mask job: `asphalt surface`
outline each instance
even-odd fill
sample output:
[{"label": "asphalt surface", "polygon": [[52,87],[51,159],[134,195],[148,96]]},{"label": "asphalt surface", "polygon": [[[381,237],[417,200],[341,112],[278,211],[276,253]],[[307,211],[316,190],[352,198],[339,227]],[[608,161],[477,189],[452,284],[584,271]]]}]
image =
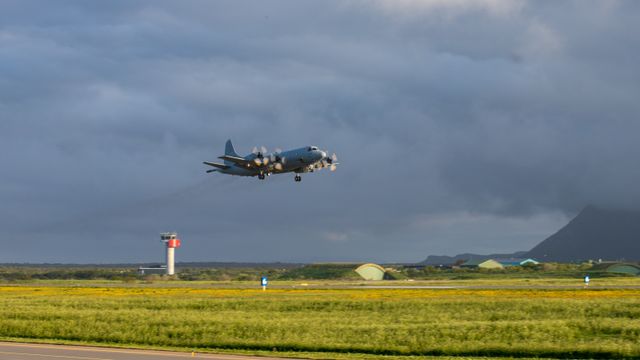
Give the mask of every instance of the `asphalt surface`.
[{"label": "asphalt surface", "polygon": [[529,289],[536,290],[564,290],[587,289],[598,289],[602,290],[607,289],[640,289],[640,285],[607,285],[603,286],[593,285],[586,286],[582,285],[576,285],[572,286],[566,285],[538,285],[535,284],[531,285],[468,285],[450,286],[446,285],[440,286],[436,285],[432,286],[424,286],[420,285],[410,286],[396,286],[372,285],[345,287],[342,288],[355,289],[458,289],[481,290],[525,290]]},{"label": "asphalt surface", "polygon": [[45,360],[49,359],[60,360],[145,360],[158,359],[162,360],[181,359],[200,359],[233,360],[252,360],[259,359],[263,360],[276,359],[275,358],[235,355],[228,355],[208,354],[161,351],[120,349],[93,347],[39,344],[28,344],[22,343],[0,342],[0,359],[5,360]]}]

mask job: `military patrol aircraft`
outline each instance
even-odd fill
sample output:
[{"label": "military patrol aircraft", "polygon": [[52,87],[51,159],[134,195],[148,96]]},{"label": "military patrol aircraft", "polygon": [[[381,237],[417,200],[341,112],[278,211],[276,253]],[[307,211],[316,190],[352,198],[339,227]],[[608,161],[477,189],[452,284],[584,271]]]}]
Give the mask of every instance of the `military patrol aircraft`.
[{"label": "military patrol aircraft", "polygon": [[217,172],[225,174],[241,176],[256,176],[263,181],[267,175],[293,172],[296,174],[294,180],[299,183],[301,179],[300,173],[313,172],[328,167],[331,171],[335,171],[338,164],[336,154],[328,156],[327,152],[321,150],[315,146],[309,146],[282,152],[278,149],[271,153],[268,153],[266,148],[262,147],[259,151],[255,146],[252,153],[246,156],[242,157],[237,154],[232,144],[231,140],[227,140],[224,155],[218,158],[225,160],[223,164],[205,161],[204,164],[216,168],[207,170],[206,173]]}]

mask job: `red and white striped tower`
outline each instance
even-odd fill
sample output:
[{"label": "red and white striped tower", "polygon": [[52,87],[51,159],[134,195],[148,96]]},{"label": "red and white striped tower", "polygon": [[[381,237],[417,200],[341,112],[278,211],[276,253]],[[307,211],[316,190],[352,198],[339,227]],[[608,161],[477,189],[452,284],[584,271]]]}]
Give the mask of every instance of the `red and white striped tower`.
[{"label": "red and white striped tower", "polygon": [[181,246],[181,240],[177,238],[177,233],[173,232],[168,232],[164,233],[161,233],[161,240],[166,246],[166,275],[175,275],[175,249]]}]

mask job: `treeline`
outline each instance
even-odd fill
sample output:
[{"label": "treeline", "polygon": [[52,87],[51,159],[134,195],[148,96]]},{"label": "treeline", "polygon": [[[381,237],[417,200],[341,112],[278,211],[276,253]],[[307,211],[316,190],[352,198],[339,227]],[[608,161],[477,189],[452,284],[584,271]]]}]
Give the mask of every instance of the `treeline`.
[{"label": "treeline", "polygon": [[[555,263],[546,263],[542,264],[508,267],[501,269],[477,269],[427,266],[385,265],[387,271],[385,278],[391,280],[446,280],[492,278],[580,278],[587,274],[593,277],[613,277],[626,275],[609,273],[592,269],[593,264],[587,263],[577,264]],[[287,268],[218,268],[212,269],[194,268],[180,269],[179,278],[185,280],[208,280],[223,281],[228,280],[257,281],[262,276],[267,276],[271,280],[360,280],[360,276],[354,271],[358,264],[310,264]]]},{"label": "treeline", "polygon": [[452,280],[499,277],[506,278],[554,278],[581,277],[588,273],[597,276],[604,275],[591,272],[592,264],[586,263],[581,264],[561,263],[542,263],[540,264],[527,264],[523,266],[512,266],[499,269],[469,268],[457,268],[430,266],[410,267],[406,267],[395,273],[395,277],[399,279],[409,278],[414,279]]},{"label": "treeline", "polygon": [[88,268],[84,267],[78,268],[66,268],[58,266],[52,267],[33,267],[22,266],[18,267],[0,267],[0,279],[7,281],[49,280],[136,280],[139,276],[135,269],[102,268]]},{"label": "treeline", "polygon": [[[566,264],[546,263],[529,266],[515,266],[502,269],[473,269],[426,266],[386,265],[387,279],[404,280],[408,279],[423,280],[451,280],[501,277],[502,278],[548,278],[581,277],[587,274],[594,277],[625,276],[592,270],[592,264]],[[245,267],[179,267],[177,275],[168,279],[191,281],[258,281],[262,276],[266,276],[271,280],[360,280],[359,276],[354,270],[358,264],[315,264],[275,267],[270,263],[263,266]],[[120,281],[155,280],[166,278],[161,275],[139,274],[136,267],[93,266],[65,267],[60,265],[50,266],[26,266],[0,266],[0,280],[5,282],[39,280],[109,280]]]}]

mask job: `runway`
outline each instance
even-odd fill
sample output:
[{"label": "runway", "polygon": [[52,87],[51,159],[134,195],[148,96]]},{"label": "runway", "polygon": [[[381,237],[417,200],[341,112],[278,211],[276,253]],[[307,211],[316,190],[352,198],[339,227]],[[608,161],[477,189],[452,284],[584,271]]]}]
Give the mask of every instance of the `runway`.
[{"label": "runway", "polygon": [[337,287],[335,288],[354,289],[385,289],[408,290],[416,290],[420,289],[433,290],[449,290],[453,289],[464,290],[565,290],[588,289],[597,289],[601,290],[610,289],[640,289],[640,285],[606,285],[602,286],[594,285],[590,285],[586,287],[583,285],[541,285],[533,284],[531,285],[416,285],[412,286],[392,285],[370,285],[343,287]]},{"label": "runway", "polygon": [[[380,282],[373,284],[359,284],[355,285],[341,284],[337,285],[315,284],[293,285],[272,285],[269,289],[324,290],[338,290],[342,289],[349,290],[578,290],[582,289],[603,290],[611,290],[615,289],[626,290],[631,290],[640,289],[640,285],[631,285],[625,284],[619,285],[601,284],[590,284],[586,286],[581,281],[576,281],[575,284],[489,284],[485,283],[477,285],[474,285],[468,282],[460,285],[453,283],[433,285],[425,285],[417,284],[413,285],[391,284],[380,284]],[[254,285],[246,288],[256,288]]]},{"label": "runway", "polygon": [[56,360],[145,360],[160,359],[164,360],[181,359],[183,360],[187,358],[193,359],[238,360],[274,360],[279,358],[233,355],[228,355],[192,353],[148,350],[139,350],[77,346],[38,344],[28,344],[22,343],[0,342],[0,359],[5,360],[45,360],[49,359]]}]

